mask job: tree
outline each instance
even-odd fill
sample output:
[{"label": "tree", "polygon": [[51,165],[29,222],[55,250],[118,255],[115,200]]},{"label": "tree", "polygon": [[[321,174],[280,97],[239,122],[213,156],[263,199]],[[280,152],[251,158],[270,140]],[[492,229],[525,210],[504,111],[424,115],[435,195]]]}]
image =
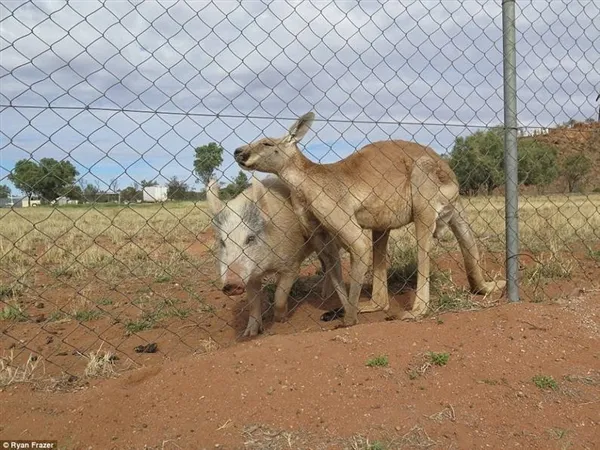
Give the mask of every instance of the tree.
[{"label": "tree", "polygon": [[97,186],[88,183],[84,188],[83,191],[83,196],[86,202],[92,202],[97,200],[99,196],[99,189]]},{"label": "tree", "polygon": [[137,199],[142,199],[142,193],[134,187],[133,186],[129,186],[121,191],[120,194],[121,200],[127,202],[133,202],[139,200]]},{"label": "tree", "polygon": [[144,179],[140,182],[141,190],[143,190],[143,188],[148,187],[157,186],[158,184],[158,182],[154,180],[150,181],[148,181]]},{"label": "tree", "polygon": [[562,165],[561,172],[567,182],[568,189],[569,193],[574,192],[580,183],[584,180],[591,169],[591,161],[586,155],[571,155],[565,159]]},{"label": "tree", "polygon": [[[458,178],[461,194],[473,195],[483,190],[490,195],[494,189],[504,184],[504,137],[502,128],[494,128],[487,131],[479,131],[465,138],[458,137],[451,152],[449,163]],[[533,185],[541,188],[553,182],[559,174],[557,163],[558,152],[555,147],[540,142],[532,138],[519,138],[518,143],[519,166],[518,171],[518,183],[528,186]]]},{"label": "tree", "polygon": [[0,185],[0,198],[7,198],[9,197],[11,193],[11,189],[6,185]]},{"label": "tree", "polygon": [[19,160],[12,171],[8,176],[8,178],[14,185],[17,189],[25,193],[30,200],[31,198],[38,188],[37,183],[39,183],[41,178],[41,171],[39,166],[34,160]]},{"label": "tree", "polygon": [[235,191],[235,195],[237,195],[249,187],[250,185],[247,175],[242,171],[239,171],[239,172],[233,183]]},{"label": "tree", "polygon": [[539,189],[550,184],[558,177],[559,171],[557,163],[558,152],[556,147],[543,144],[533,139],[522,139],[518,141],[519,162],[518,173],[519,183],[527,186],[532,185],[538,186]]},{"label": "tree", "polygon": [[80,186],[74,185],[73,186],[69,186],[64,189],[61,194],[61,196],[64,196],[71,200],[76,200],[80,202],[84,201],[84,196],[83,191]]},{"label": "tree", "polygon": [[195,153],[194,170],[199,179],[200,179],[206,187],[215,170],[223,161],[223,148],[215,142],[212,142],[208,144],[195,149]]},{"label": "tree", "polygon": [[178,201],[185,200],[187,197],[188,188],[187,184],[183,181],[178,180],[176,175],[169,180],[167,187],[167,198],[170,200],[174,200]]},{"label": "tree", "polygon": [[194,191],[190,190],[186,192],[186,195],[185,200],[190,201],[205,201],[206,199],[206,192],[205,190],[199,191]]},{"label": "tree", "polygon": [[41,158],[39,165],[41,177],[36,186],[36,192],[44,199],[48,201],[52,201],[68,192],[70,187],[74,185],[78,172],[71,162],[67,161],[58,161],[52,158]]},{"label": "tree", "polygon": [[461,194],[474,195],[484,189],[488,195],[492,193],[493,189],[501,185],[504,181],[503,160],[503,128],[494,128],[487,131],[479,131],[465,138],[461,137],[456,138],[455,143],[450,155],[449,163],[458,178]]},{"label": "tree", "polygon": [[229,199],[233,198],[245,190],[251,184],[249,184],[247,175],[242,171],[240,171],[234,181],[225,187],[222,191],[222,197],[225,199]]},{"label": "tree", "polygon": [[75,180],[78,173],[75,167],[68,161],[58,161],[52,158],[41,158],[39,164],[32,160],[21,160],[16,163],[14,169],[8,177],[18,189],[26,193],[30,199],[33,194],[37,194],[47,201],[52,201],[66,192],[75,184]]}]

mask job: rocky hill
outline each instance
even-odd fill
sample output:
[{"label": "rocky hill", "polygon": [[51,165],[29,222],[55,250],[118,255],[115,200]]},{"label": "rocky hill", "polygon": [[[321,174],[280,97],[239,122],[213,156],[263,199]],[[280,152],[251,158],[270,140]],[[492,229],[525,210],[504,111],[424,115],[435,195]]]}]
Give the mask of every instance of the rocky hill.
[{"label": "rocky hill", "polygon": [[[558,163],[561,167],[565,160],[574,155],[584,155],[591,161],[591,169],[582,183],[580,187],[583,192],[590,192],[596,190],[600,190],[600,122],[592,121],[586,122],[572,122],[568,124],[547,129],[540,133],[536,133],[531,136],[522,136],[518,138],[521,140],[533,139],[538,142],[558,148]],[[560,177],[543,191],[547,193],[567,192],[568,190],[566,181],[563,176],[558,176]],[[535,191],[536,187],[528,187],[527,191],[531,190]]]}]

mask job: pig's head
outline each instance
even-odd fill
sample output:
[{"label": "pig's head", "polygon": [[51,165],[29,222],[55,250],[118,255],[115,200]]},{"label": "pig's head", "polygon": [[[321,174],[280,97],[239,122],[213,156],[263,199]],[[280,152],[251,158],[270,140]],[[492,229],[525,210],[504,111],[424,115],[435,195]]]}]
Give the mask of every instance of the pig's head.
[{"label": "pig's head", "polygon": [[207,196],[209,207],[213,216],[212,223],[216,238],[218,264],[223,285],[223,292],[229,295],[238,295],[244,293],[248,282],[252,278],[261,275],[265,270],[265,264],[270,255],[269,247],[265,242],[268,218],[266,214],[266,189],[260,181],[252,176],[252,186],[227,203],[220,201],[218,182],[210,180]]}]

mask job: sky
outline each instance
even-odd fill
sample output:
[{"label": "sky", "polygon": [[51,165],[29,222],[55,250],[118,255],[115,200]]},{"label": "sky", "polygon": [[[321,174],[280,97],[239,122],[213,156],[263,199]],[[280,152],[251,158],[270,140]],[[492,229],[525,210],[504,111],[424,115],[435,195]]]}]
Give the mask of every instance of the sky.
[{"label": "sky", "polygon": [[[51,157],[73,161],[83,181],[105,188],[114,181],[121,189],[143,179],[163,182],[175,175],[197,189],[193,172],[194,148],[215,141],[225,148],[224,161],[216,174],[225,182],[231,181],[240,170],[231,157],[234,149],[257,138],[282,135],[298,116],[312,110],[318,117],[302,146],[310,160],[333,163],[369,142],[392,138],[418,141],[442,153],[451,151],[454,139],[503,122],[502,1],[338,1],[334,2],[230,0],[175,2],[113,0],[109,2],[40,0],[35,2],[3,0],[0,6],[0,184],[10,184],[6,177],[18,159]],[[582,120],[597,115],[596,93],[600,90],[600,7],[597,2],[572,0],[517,1],[517,70],[519,124],[524,127],[547,127],[573,119]]]}]

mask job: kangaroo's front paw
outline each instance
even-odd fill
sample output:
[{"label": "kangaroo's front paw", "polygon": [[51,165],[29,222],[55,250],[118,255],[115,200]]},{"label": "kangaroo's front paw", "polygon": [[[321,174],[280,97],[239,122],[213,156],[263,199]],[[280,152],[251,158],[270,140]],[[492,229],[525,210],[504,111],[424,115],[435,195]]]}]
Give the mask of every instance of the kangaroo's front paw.
[{"label": "kangaroo's front paw", "polygon": [[274,313],[274,320],[277,322],[285,322],[287,319],[287,311],[281,311],[275,310]]},{"label": "kangaroo's front paw", "polygon": [[352,317],[351,315],[345,315],[342,319],[342,323],[344,327],[349,327],[358,324],[358,318],[356,314]]},{"label": "kangaroo's front paw", "polygon": [[502,280],[497,281],[484,282],[482,286],[477,289],[475,289],[473,293],[477,295],[486,295],[496,291],[503,290],[506,285],[506,281]]},{"label": "kangaroo's front paw", "polygon": [[424,313],[422,313],[418,311],[405,311],[401,317],[401,320],[406,321],[416,321],[420,319],[424,316]]}]

